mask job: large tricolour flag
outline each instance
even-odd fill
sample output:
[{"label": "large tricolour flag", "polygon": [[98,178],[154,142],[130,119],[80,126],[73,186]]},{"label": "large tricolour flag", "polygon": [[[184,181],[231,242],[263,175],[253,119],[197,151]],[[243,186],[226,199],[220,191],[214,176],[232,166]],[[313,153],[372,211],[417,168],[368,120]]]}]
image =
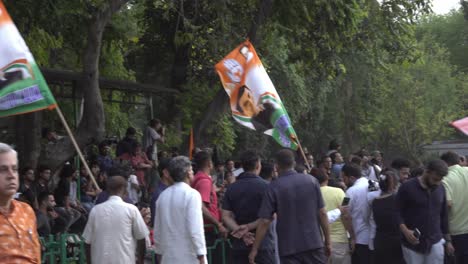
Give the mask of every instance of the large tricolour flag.
[{"label": "large tricolour flag", "polygon": [[2,1],[0,0],[0,117],[8,116],[37,111],[44,109],[52,109],[56,107],[56,102],[41,73],[32,55],[8,13]]},{"label": "large tricolour flag", "polygon": [[216,64],[215,68],[220,78],[225,90],[230,98],[230,105],[234,119],[241,124],[251,129],[259,131],[271,136],[282,146],[296,150],[298,147],[298,140],[286,110],[276,90],[258,56],[253,46],[249,41],[245,41],[228,54],[226,57]]},{"label": "large tricolour flag", "polygon": [[465,117],[465,118],[451,122],[450,124],[454,127],[461,131],[463,133],[468,136],[468,117]]}]

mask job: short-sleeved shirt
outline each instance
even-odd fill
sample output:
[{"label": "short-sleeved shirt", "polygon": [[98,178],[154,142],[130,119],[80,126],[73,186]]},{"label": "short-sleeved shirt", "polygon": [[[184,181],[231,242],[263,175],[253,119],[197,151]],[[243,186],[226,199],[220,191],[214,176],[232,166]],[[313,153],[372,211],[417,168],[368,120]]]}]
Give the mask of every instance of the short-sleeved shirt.
[{"label": "short-sleeved shirt", "polygon": [[468,206],[465,204],[468,200],[468,168],[457,165],[449,166],[448,176],[444,177],[443,182],[442,182],[446,192],[447,200],[453,203],[449,212],[449,230],[451,235],[455,235],[468,234]]},{"label": "short-sleeved shirt", "polygon": [[94,207],[90,214],[83,236],[86,243],[91,245],[91,255],[93,263],[110,264],[120,264],[135,263],[135,256],[137,240],[145,239],[149,234],[149,230],[144,221],[138,209],[133,205],[126,203],[118,196],[111,196],[107,201]]},{"label": "short-sleeved shirt", "polygon": [[113,160],[111,156],[107,155],[99,155],[97,158],[97,162],[101,171],[104,172],[108,172],[113,166]]},{"label": "short-sleeved shirt", "polygon": [[[319,189],[321,189],[322,195],[324,200],[325,206],[327,212],[336,209],[341,205],[345,195],[344,191],[342,189],[328,186],[323,186]],[[340,218],[330,225],[330,237],[332,242],[339,243],[348,243],[347,233]]]},{"label": "short-sleeved shirt", "polygon": [[48,237],[51,233],[52,230],[51,223],[52,222],[47,215],[38,210],[36,211],[37,227],[38,235],[42,237]]},{"label": "short-sleeved shirt", "polygon": [[153,224],[154,222],[156,210],[155,209],[156,202],[158,199],[160,195],[168,186],[162,182],[159,182],[159,183],[152,195],[150,207],[151,215],[151,223]]},{"label": "short-sleeved shirt", "polygon": [[287,256],[314,249],[322,248],[323,244],[319,220],[319,210],[324,207],[323,199],[320,190],[320,186],[317,180],[313,176],[298,173],[291,170],[280,175],[277,180],[272,182],[264,196],[259,214],[259,218],[268,219],[273,219],[273,214],[277,212],[277,227],[279,254],[281,256]]},{"label": "short-sleeved shirt", "polygon": [[346,190],[346,196],[350,198],[349,207],[349,211],[352,219],[352,223],[356,238],[356,243],[363,245],[368,245],[370,236],[370,206],[368,198],[368,179],[361,177],[355,181],[353,185]]},{"label": "short-sleeved shirt", "polygon": [[145,169],[142,169],[138,168],[139,164],[151,164],[150,160],[149,160],[144,152],[140,153],[131,157],[131,163],[135,171],[136,172],[134,172],[137,177],[138,181],[140,185],[146,186],[145,175]]},{"label": "short-sleeved shirt", "polygon": [[0,263],[41,263],[41,256],[40,245],[38,237],[35,213],[29,205],[20,201],[12,200],[11,203],[11,210],[8,215],[0,214]]},{"label": "short-sleeved shirt", "polygon": [[[245,172],[238,176],[235,182],[228,186],[223,202],[223,209],[233,212],[237,224],[241,225],[251,223],[258,219],[258,214],[264,194],[268,188],[269,183],[258,176],[251,173]],[[273,233],[273,226],[271,226],[264,239],[259,249],[274,249],[275,247]],[[248,248],[242,240],[233,238],[233,249],[246,249]]]},{"label": "short-sleeved shirt", "polygon": [[81,202],[84,203],[92,203],[94,200],[94,198],[86,193],[86,192],[88,188],[88,184],[92,184],[83,176],[81,177],[80,178],[80,188],[81,188],[80,192]]},{"label": "short-sleeved shirt", "polygon": [[[202,198],[202,202],[205,203],[212,216],[219,221],[220,219],[220,212],[219,214],[217,195],[213,186],[213,182],[211,177],[207,174],[202,171],[198,171],[195,175],[191,186],[199,192]],[[205,218],[205,224],[210,224]]]},{"label": "short-sleeved shirt", "polygon": [[156,140],[158,140],[162,138],[160,134],[153,128],[148,126],[145,130],[142,141],[144,150],[148,155],[148,158],[152,160],[157,160],[157,152],[158,152]]}]

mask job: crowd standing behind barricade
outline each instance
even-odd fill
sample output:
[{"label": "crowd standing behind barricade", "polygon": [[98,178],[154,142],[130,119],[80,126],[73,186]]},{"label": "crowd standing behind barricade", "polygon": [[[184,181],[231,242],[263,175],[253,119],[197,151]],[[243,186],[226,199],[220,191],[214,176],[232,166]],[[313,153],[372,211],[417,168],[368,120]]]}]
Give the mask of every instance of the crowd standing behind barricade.
[{"label": "crowd standing behind barricade", "polygon": [[[87,170],[82,166],[78,170],[72,161],[66,163],[60,171],[58,184],[53,184],[50,168],[42,165],[35,169],[23,164],[13,172],[9,168],[14,162],[10,146],[0,143],[0,198],[9,202],[12,196],[6,186],[13,186],[16,178],[16,202],[9,206],[1,205],[0,231],[10,235],[16,227],[9,216],[17,213],[18,208],[30,208],[37,218],[33,231],[42,237],[67,233],[83,234],[89,263],[143,263],[145,251],[154,251],[160,263],[207,263],[208,248],[228,239],[227,253],[216,247],[210,252],[212,263],[243,263],[328,263],[332,264],[403,263],[468,263],[468,207],[464,205],[468,198],[468,171],[466,157],[450,152],[444,153],[440,159],[431,160],[423,167],[413,166],[409,160],[401,157],[389,161],[381,151],[368,152],[364,149],[347,156],[342,153],[340,144],[335,140],[331,142],[327,153],[314,155],[306,150],[305,156],[284,149],[274,155],[274,160],[264,160],[255,151],[243,151],[238,161],[231,159],[221,160],[210,150],[195,150],[192,162],[178,155],[177,149],[162,152],[157,145],[165,141],[165,130],[160,121],[155,119],[150,121],[141,141],[137,139],[136,128],[128,128],[125,137],[119,142],[101,141],[96,155],[88,155],[90,167],[99,186],[94,185]],[[0,235],[0,260],[15,260],[18,256],[7,253],[4,243],[24,239],[21,235],[8,238]],[[120,215],[118,219],[108,218],[109,215]],[[102,238],[112,236],[112,241]]]}]

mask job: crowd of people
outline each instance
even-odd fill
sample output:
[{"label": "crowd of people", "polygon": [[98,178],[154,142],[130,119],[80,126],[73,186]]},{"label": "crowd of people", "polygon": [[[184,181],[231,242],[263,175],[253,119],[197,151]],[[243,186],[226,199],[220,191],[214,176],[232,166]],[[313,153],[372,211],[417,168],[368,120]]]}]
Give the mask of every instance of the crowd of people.
[{"label": "crowd of people", "polygon": [[103,141],[99,146],[99,154],[90,160],[91,170],[97,181],[97,187],[85,167],[75,170],[72,162],[66,164],[58,174],[59,182],[54,184],[51,168],[40,165],[36,170],[26,165],[19,168],[16,151],[0,142],[0,262],[40,263],[41,247],[37,238],[70,232],[81,234],[86,245],[88,263],[144,263],[145,251],[154,250],[160,263],[207,263],[208,247],[214,247],[211,251],[211,263],[221,263],[225,255],[217,245],[219,241],[230,239],[230,246],[227,255],[227,263],[329,263],[333,264],[400,263],[468,263],[468,208],[463,203],[468,200],[468,172],[466,157],[450,152],[426,163],[425,167],[414,167],[408,159],[398,158],[386,164],[380,151],[369,153],[364,149],[345,157],[336,141],[330,142],[329,151],[318,158],[306,152],[304,156],[287,149],[277,152],[272,160],[262,160],[258,153],[249,150],[242,152],[237,161],[230,159],[223,162],[214,159],[210,150],[195,150],[192,160],[175,152],[170,154],[159,151],[157,145],[165,140],[165,131],[160,121],[156,119],[150,121],[139,144],[135,128],[128,128],[125,138],[115,144]]}]

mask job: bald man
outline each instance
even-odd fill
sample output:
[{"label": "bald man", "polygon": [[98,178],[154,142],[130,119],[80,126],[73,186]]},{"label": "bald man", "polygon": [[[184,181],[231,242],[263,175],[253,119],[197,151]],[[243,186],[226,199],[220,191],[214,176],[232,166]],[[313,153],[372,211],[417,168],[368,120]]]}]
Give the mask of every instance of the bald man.
[{"label": "bald man", "polygon": [[[126,195],[127,182],[123,176],[113,176],[108,179],[107,187],[110,197],[107,201],[94,207],[91,212],[85,229],[83,235],[86,245],[87,259],[88,263],[111,264],[144,263],[145,243],[145,238],[150,233],[138,209],[134,205],[125,203],[122,198]],[[138,247],[138,258],[136,263],[135,256]]]}]

